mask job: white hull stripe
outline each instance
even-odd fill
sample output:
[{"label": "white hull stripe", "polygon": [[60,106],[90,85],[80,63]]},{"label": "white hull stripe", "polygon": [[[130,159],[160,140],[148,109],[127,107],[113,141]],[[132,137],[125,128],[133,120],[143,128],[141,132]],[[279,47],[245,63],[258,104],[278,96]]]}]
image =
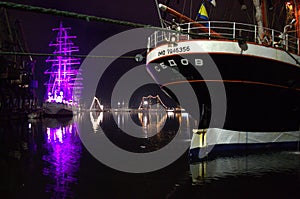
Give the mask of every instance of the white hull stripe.
[{"label": "white hull stripe", "polygon": [[[147,54],[147,64],[156,60],[157,59],[169,56],[175,55],[199,53],[204,54],[202,53],[215,54],[233,54],[238,55],[242,53],[245,56],[253,56],[261,58],[269,59],[282,62],[300,67],[293,58],[284,51],[280,49],[254,44],[248,43],[248,49],[242,52],[240,46],[239,48],[238,42],[227,41],[205,40],[194,40],[190,41],[177,42],[177,46],[170,46],[167,44],[155,48]],[[294,58],[300,61],[300,56],[292,54]]]},{"label": "white hull stripe", "polygon": [[204,130],[193,130],[193,134],[191,142],[190,149],[198,148],[222,144],[254,144],[271,143],[294,142],[300,142],[300,131],[282,132],[248,132],[236,131],[214,128]]}]

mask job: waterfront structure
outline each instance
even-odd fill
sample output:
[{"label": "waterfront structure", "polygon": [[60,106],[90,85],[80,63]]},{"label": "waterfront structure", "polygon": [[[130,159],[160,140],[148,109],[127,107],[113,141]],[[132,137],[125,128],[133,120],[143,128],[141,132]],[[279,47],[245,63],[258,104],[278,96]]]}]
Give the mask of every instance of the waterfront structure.
[{"label": "waterfront structure", "polygon": [[138,108],[138,110],[157,110],[155,111],[163,110],[167,110],[168,108],[162,101],[159,95],[154,96],[151,95],[147,96],[143,96],[140,104]]}]

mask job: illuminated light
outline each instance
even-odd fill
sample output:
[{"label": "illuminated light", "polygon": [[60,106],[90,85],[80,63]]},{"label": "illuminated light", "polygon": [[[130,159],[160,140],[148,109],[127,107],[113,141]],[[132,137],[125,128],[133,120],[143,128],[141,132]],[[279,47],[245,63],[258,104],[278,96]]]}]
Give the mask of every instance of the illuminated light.
[{"label": "illuminated light", "polygon": [[51,136],[50,138],[51,133],[50,132],[50,128],[47,128],[46,132],[47,134],[47,142],[50,143],[51,141]]},{"label": "illuminated light", "polygon": [[32,125],[29,121],[28,126],[28,128],[31,129]]},{"label": "illuminated light", "polygon": [[186,117],[186,118],[190,115],[187,113],[181,113],[182,117]]},{"label": "illuminated light", "polygon": [[49,47],[53,47],[57,48],[52,52],[58,56],[52,56],[47,59],[45,63],[51,63],[50,69],[46,70],[43,74],[49,75],[49,79],[46,84],[47,88],[47,95],[45,101],[47,102],[66,103],[70,105],[77,105],[79,102],[81,90],[79,83],[80,82],[76,82],[76,86],[74,81],[78,81],[77,76],[80,75],[78,70],[80,65],[79,58],[72,57],[72,52],[78,52],[79,48],[75,46],[71,40],[77,37],[68,35],[70,28],[64,28],[61,22],[59,28],[54,28],[53,31],[57,31],[57,36],[54,42],[49,43]]},{"label": "illuminated light", "polygon": [[[100,110],[98,109],[103,110],[104,110],[104,105],[101,105],[101,104],[98,98],[96,97],[94,97],[93,101],[90,107],[90,110]],[[118,105],[119,107],[119,104]]]},{"label": "illuminated light", "polygon": [[62,143],[63,143],[63,138],[62,140],[63,136],[62,133],[63,135],[63,133],[61,128],[59,128],[58,130],[57,128],[56,135],[57,137],[59,142]]},{"label": "illuminated light", "polygon": [[117,116],[117,123],[119,127],[121,123],[121,119],[119,113]]},{"label": "illuminated light", "polygon": [[139,110],[144,108],[146,107],[142,107],[149,104],[149,100],[150,102],[151,105],[152,100],[156,100],[156,101],[158,105],[162,105],[163,108],[167,110],[169,110],[169,109],[162,101],[159,96],[159,95],[154,96],[150,95],[146,97],[145,96],[143,97],[142,98],[141,102],[138,108]]},{"label": "illuminated light", "polygon": [[148,117],[145,115],[144,114],[143,121],[143,126],[146,127],[148,123]]},{"label": "illuminated light", "polygon": [[174,117],[174,112],[167,112],[168,117]]},{"label": "illuminated light", "polygon": [[[103,121],[103,112],[90,112],[90,121],[91,121],[94,132],[95,133],[97,132],[100,126],[100,125]],[[71,134],[72,130],[70,130],[70,132]],[[72,125],[71,128],[72,129]],[[116,115],[116,112],[115,113]]]},{"label": "illuminated light", "polygon": [[290,2],[286,2],[286,9],[289,9],[287,10],[292,11],[293,9],[293,4]]},{"label": "illuminated light", "polygon": [[69,133],[72,133],[73,129],[72,125],[70,125],[68,129]]},{"label": "illuminated light", "polygon": [[57,137],[56,134],[53,134],[53,139],[55,142]]},{"label": "illuminated light", "polygon": [[62,132],[63,136],[65,136],[66,132],[66,128],[68,131],[68,127],[64,128],[63,127]]}]

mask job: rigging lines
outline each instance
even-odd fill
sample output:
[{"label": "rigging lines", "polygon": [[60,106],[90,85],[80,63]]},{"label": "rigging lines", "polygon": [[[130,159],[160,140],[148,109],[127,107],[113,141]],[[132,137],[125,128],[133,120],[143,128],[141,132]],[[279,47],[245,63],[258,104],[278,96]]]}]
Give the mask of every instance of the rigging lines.
[{"label": "rigging lines", "polygon": [[68,56],[72,57],[83,58],[109,58],[113,59],[117,58],[130,59],[135,59],[135,56],[122,56],[104,55],[75,55],[77,54],[69,55],[60,54],[42,53],[34,53],[18,52],[4,51],[0,51],[0,55],[12,55],[29,56],[63,56],[68,57]]},{"label": "rigging lines", "polygon": [[156,29],[160,30],[164,28],[161,28],[149,25],[131,22],[127,21],[117,20],[109,18],[99,17],[91,15],[83,14],[72,12],[55,9],[47,8],[22,4],[20,4],[9,2],[1,2],[0,0],[0,7],[15,9],[26,11],[36,12],[37,13],[50,14],[60,16],[69,17],[89,21],[87,22],[92,21],[110,23],[127,26],[138,28],[143,28]]}]

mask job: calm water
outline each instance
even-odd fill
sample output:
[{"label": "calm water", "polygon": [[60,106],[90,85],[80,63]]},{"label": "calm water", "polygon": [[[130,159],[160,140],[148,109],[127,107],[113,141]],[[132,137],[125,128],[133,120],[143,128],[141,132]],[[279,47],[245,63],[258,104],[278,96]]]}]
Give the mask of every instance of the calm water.
[{"label": "calm water", "polygon": [[[21,121],[1,121],[0,130],[0,198],[219,198],[300,198],[300,153],[296,151],[285,151],[269,152],[240,156],[220,157],[199,163],[190,164],[188,160],[188,153],[186,152],[176,161],[167,167],[154,172],[139,174],[132,174],[115,170],[101,163],[90,154],[80,140],[80,134],[92,134],[96,137],[107,136],[114,144],[123,149],[139,153],[145,153],[158,150],[168,145],[177,133],[185,134],[191,131],[195,122],[186,115],[173,115],[162,113],[143,114],[117,113],[86,113],[77,116],[72,119],[65,118],[59,120],[46,118],[41,120]],[[121,131],[127,128],[128,121],[132,121],[141,128],[135,136],[128,136]],[[80,132],[82,124],[91,127],[91,132]]]}]

